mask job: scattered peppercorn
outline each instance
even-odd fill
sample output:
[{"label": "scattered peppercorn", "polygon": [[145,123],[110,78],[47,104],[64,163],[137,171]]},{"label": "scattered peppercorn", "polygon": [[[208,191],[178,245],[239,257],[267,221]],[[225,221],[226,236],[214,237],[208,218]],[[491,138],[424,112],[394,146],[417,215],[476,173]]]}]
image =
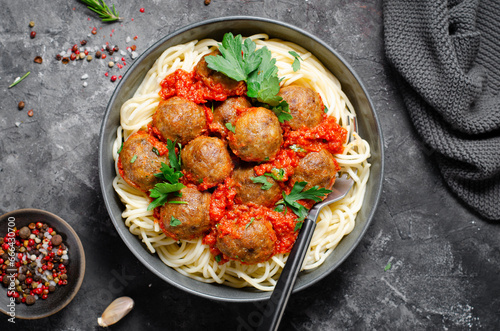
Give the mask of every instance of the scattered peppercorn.
[{"label": "scattered peppercorn", "polygon": [[63,57],[62,60],[63,65],[64,64],[68,64],[69,62],[69,58],[67,57]]},{"label": "scattered peppercorn", "polygon": [[118,51],[119,51],[119,47],[115,45],[113,49],[115,52]]},{"label": "scattered peppercorn", "polygon": [[83,59],[82,60],[87,56],[83,53],[80,53],[79,55],[79,59]]},{"label": "scattered peppercorn", "polygon": [[76,56],[73,52],[70,56],[70,60],[73,61],[76,59]]},{"label": "scattered peppercorn", "polygon": [[101,53],[100,51],[96,51],[95,56],[96,58],[100,58],[102,54]]},{"label": "scattered peppercorn", "polygon": [[93,57],[90,55],[88,55],[86,59],[87,59],[88,62],[92,61]]},{"label": "scattered peppercorn", "polygon": [[111,76],[110,80],[112,81],[110,82],[115,82],[117,78],[118,77],[114,75],[112,76]]},{"label": "scattered peppercorn", "polygon": [[143,13],[145,12],[145,9],[144,8],[140,8],[140,12]]},{"label": "scattered peppercorn", "polygon": [[31,31],[30,36],[31,39],[34,39],[36,36],[36,32],[35,31]]},{"label": "scattered peppercorn", "polygon": [[[1,245],[2,252],[0,264],[0,282],[8,289],[7,296],[18,304],[23,303],[33,305],[37,299],[47,300],[49,294],[57,290],[57,286],[63,286],[68,284],[67,266],[69,263],[67,247],[62,242],[62,236],[45,224],[38,222],[25,226],[18,230],[14,227],[13,235],[1,236]],[[43,240],[38,239],[40,233]]]},{"label": "scattered peppercorn", "polygon": [[34,62],[38,64],[40,64],[44,61],[43,60],[41,56],[37,56],[34,58]]},{"label": "scattered peppercorn", "polygon": [[78,45],[76,44],[74,44],[72,48],[72,52],[77,52],[78,50]]},{"label": "scattered peppercorn", "polygon": [[35,26],[35,22],[34,21],[30,21],[29,23],[29,27],[32,28]]},{"label": "scattered peppercorn", "polygon": [[20,101],[18,104],[18,109],[21,110],[24,108],[25,104],[23,101]]},{"label": "scattered peppercorn", "polygon": [[33,115],[33,109],[30,109],[27,114],[28,114],[29,117],[32,117]]},{"label": "scattered peppercorn", "polygon": [[114,65],[114,62],[112,61],[111,60],[108,64],[108,65],[111,69]]},{"label": "scattered peppercorn", "polygon": [[204,4],[207,5],[209,5],[211,2],[211,0],[204,0]]},{"label": "scattered peppercorn", "polygon": [[132,51],[135,51],[136,49],[136,45],[133,45],[130,47]]},{"label": "scattered peppercorn", "polygon": [[83,46],[85,46],[87,43],[87,41],[85,40],[83,40],[79,43]]},{"label": "scattered peppercorn", "polygon": [[94,29],[90,32],[94,35],[98,34],[97,33],[97,30],[95,29]]},{"label": "scattered peppercorn", "polygon": [[61,61],[62,57],[60,54],[57,54],[55,58],[57,61]]}]

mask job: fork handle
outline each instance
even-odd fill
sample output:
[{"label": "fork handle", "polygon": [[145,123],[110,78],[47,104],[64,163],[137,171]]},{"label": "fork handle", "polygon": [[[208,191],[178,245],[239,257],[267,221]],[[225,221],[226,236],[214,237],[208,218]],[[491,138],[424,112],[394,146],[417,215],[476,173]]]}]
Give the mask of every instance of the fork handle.
[{"label": "fork handle", "polygon": [[261,324],[258,329],[260,331],[278,330],[279,325],[295,283],[299,272],[301,268],[311,240],[316,226],[316,222],[317,214],[313,214],[305,219],[297,239],[293,247],[278,281],[263,313],[263,319]]}]

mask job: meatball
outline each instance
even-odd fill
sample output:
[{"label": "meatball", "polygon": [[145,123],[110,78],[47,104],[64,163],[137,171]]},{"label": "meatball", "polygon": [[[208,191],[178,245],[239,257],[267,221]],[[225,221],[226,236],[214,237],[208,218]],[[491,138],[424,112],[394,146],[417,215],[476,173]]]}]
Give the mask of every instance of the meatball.
[{"label": "meatball", "polygon": [[196,73],[201,79],[205,84],[211,88],[215,88],[222,87],[228,94],[235,95],[243,95],[246,91],[246,86],[244,81],[237,81],[232,79],[220,72],[210,69],[205,59],[206,56],[211,56],[220,55],[220,52],[217,50],[206,55],[198,62],[195,68]]},{"label": "meatball", "polygon": [[259,107],[255,108],[251,108],[240,116],[238,118],[235,125],[235,133],[229,135],[229,144],[233,152],[244,161],[261,161],[272,160],[278,152],[283,141],[281,128],[277,117],[273,112],[265,108]]},{"label": "meatball", "polygon": [[318,93],[309,88],[295,85],[292,85],[281,88],[278,94],[280,96],[288,103],[290,112],[293,117],[294,118],[287,122],[294,131],[304,126],[310,128],[317,126],[322,121],[324,113],[324,105]]},{"label": "meatball", "polygon": [[227,99],[215,108],[213,113],[214,119],[213,118],[214,123],[218,123],[221,127],[225,129],[225,124],[230,123],[234,124],[238,116],[237,109],[243,109],[251,107],[251,103],[244,97],[232,97]]},{"label": "meatball", "polygon": [[267,182],[273,186],[265,190],[263,188],[265,184],[252,182],[252,178],[256,178],[254,171],[253,166],[249,165],[244,165],[235,169],[232,175],[232,179],[234,180],[236,193],[235,199],[237,203],[247,204],[248,203],[253,203],[264,206],[269,207],[273,206],[279,199],[282,195],[282,191],[280,187],[273,178],[265,176]]},{"label": "meatball", "polygon": [[162,138],[166,141],[168,139],[179,142],[184,145],[207,130],[207,123],[204,108],[191,101],[175,96],[166,100],[160,102],[154,115],[152,123],[153,127],[157,129]]},{"label": "meatball", "polygon": [[207,188],[214,186],[218,183],[223,182],[225,178],[229,176],[233,168],[233,164],[225,143],[218,138],[214,137],[200,136],[192,141],[181,150],[182,168],[190,173],[195,181],[199,182],[203,181]]},{"label": "meatball", "polygon": [[206,233],[210,230],[210,220],[209,211],[211,194],[207,192],[201,192],[193,187],[189,186],[180,190],[182,196],[170,199],[170,201],[179,201],[188,202],[185,204],[167,203],[160,208],[160,220],[163,225],[162,227],[165,233],[176,240],[182,239],[189,240],[199,237]]},{"label": "meatball", "polygon": [[316,186],[331,189],[335,180],[335,177],[338,170],[338,165],[331,153],[325,150],[321,150],[320,152],[312,152],[308,154],[304,158],[300,160],[299,164],[295,170],[294,174],[291,178],[292,182],[308,182],[304,189],[306,190]]},{"label": "meatball", "polygon": [[161,163],[169,164],[167,155],[158,156],[153,149],[156,148],[154,144],[161,144],[156,138],[143,131],[139,131],[129,137],[124,143],[119,156],[123,178],[128,184],[145,192],[153,188],[158,181],[154,174],[160,172]]},{"label": "meatball", "polygon": [[275,245],[277,238],[272,226],[271,222],[263,217],[253,217],[249,214],[243,213],[236,219],[229,219],[225,218],[219,223],[216,243],[216,247],[227,257],[234,260],[238,260],[246,264],[254,264],[267,261],[273,254]]}]

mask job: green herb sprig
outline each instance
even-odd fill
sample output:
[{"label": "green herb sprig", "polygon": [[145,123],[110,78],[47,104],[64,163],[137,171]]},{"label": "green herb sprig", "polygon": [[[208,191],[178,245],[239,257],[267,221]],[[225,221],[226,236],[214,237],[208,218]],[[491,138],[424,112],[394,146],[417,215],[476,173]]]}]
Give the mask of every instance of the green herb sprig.
[{"label": "green herb sprig", "polygon": [[[173,197],[181,197],[182,195],[179,191],[186,186],[178,181],[184,175],[181,171],[180,154],[178,158],[175,152],[175,143],[170,140],[167,140],[168,155],[170,163],[170,166],[162,162],[161,164],[160,173],[155,174],[156,177],[163,181],[163,182],[155,184],[154,188],[150,190],[150,197],[155,199],[148,205],[147,210],[152,210],[157,207],[162,206],[166,203],[183,204],[187,203],[184,201],[172,200],[168,201]],[[179,153],[180,151],[180,145],[179,147]]]},{"label": "green herb sprig", "polygon": [[11,85],[10,84],[8,88],[12,88],[13,87],[19,83],[27,77],[30,73],[30,71],[29,71],[25,74],[21,77],[22,78],[16,79]]},{"label": "green herb sprig", "polygon": [[289,207],[298,217],[297,221],[300,223],[300,227],[297,223],[296,228],[297,231],[301,226],[301,222],[306,218],[308,213],[308,209],[297,201],[309,199],[318,202],[324,197],[333,191],[323,188],[319,188],[317,185],[303,192],[305,186],[309,183],[305,182],[296,182],[293,187],[289,195],[284,192],[282,193],[283,199],[277,202],[276,205],[283,205],[283,207],[277,210],[286,210],[284,207]]},{"label": "green herb sprig", "polygon": [[[209,68],[218,71],[235,80],[240,81],[245,81],[247,85],[247,96],[253,98],[262,103],[270,105],[272,110],[276,113],[281,123],[292,118],[289,112],[287,103],[278,95],[280,88],[276,61],[267,47],[256,49],[256,44],[248,38],[243,41],[242,35],[233,36],[233,33],[226,33],[223,38],[222,44],[218,44],[221,55],[210,55],[205,58]],[[288,112],[288,116],[283,114]],[[275,109],[271,107],[279,107]]]},{"label": "green herb sprig", "polygon": [[301,66],[300,64],[300,60],[304,61],[303,60],[299,54],[294,51],[289,51],[289,54],[293,56],[294,57],[294,61],[292,64],[292,68],[294,72],[299,71]]},{"label": "green herb sprig", "polygon": [[103,22],[111,22],[119,20],[123,19],[119,16],[119,14],[117,10],[116,10],[114,5],[112,5],[112,9],[110,9],[107,5],[104,0],[79,0],[83,3],[87,5],[87,8],[93,11],[99,15]]}]

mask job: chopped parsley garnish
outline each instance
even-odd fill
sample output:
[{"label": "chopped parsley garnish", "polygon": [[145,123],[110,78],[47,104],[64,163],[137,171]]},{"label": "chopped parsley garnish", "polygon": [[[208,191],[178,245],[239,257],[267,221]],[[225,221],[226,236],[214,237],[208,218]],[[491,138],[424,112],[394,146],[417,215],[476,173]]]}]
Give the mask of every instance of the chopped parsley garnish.
[{"label": "chopped parsley garnish", "polygon": [[136,161],[137,157],[137,155],[134,155],[130,161],[130,163],[134,163]]},{"label": "chopped parsley garnish", "polygon": [[180,171],[181,169],[181,159],[180,154],[181,150],[181,146],[182,145],[178,144],[179,150],[179,156],[176,155],[175,148],[175,142],[173,142],[169,139],[167,139],[168,157],[170,162],[170,166],[176,171]]},{"label": "chopped parsley garnish", "polygon": [[153,147],[152,150],[156,155],[160,156],[160,154],[157,148],[155,147]]},{"label": "chopped parsley garnish", "polygon": [[170,225],[170,226],[175,227],[183,223],[178,219],[173,216],[171,216]]},{"label": "chopped parsley garnish", "polygon": [[262,190],[269,190],[272,186],[273,184],[269,182],[265,176],[257,176],[259,177],[255,177],[251,178],[252,182],[254,183],[258,183],[263,184],[261,187]]},{"label": "chopped parsley garnish", "polygon": [[278,181],[283,181],[284,178],[286,173],[285,174],[285,170],[281,168],[273,168],[271,171],[271,173],[265,173],[264,175],[272,178]]},{"label": "chopped parsley garnish", "polygon": [[325,104],[324,107],[324,113],[328,113],[329,110]]},{"label": "chopped parsley garnish", "polygon": [[306,150],[299,146],[295,145],[291,145],[290,148],[291,149],[296,152],[306,152]]},{"label": "chopped parsley garnish", "polygon": [[155,199],[148,205],[147,210],[152,210],[157,207],[162,206],[166,203],[181,204],[187,204],[187,202],[175,200],[167,201],[173,197],[181,197],[182,195],[179,191],[186,186],[178,181],[184,175],[180,170],[180,155],[178,158],[175,152],[175,143],[167,139],[167,143],[170,165],[168,165],[162,162],[161,164],[160,173],[155,174],[156,177],[163,181],[163,182],[155,184],[154,188],[150,190],[150,197]]},{"label": "chopped parsley garnish", "polygon": [[294,57],[294,61],[292,64],[292,68],[294,72],[300,70],[300,60],[304,61],[303,60],[299,54],[294,51],[289,51],[289,54],[293,56]]},{"label": "chopped parsley garnish", "polygon": [[248,222],[245,226],[245,230],[252,224],[255,219],[253,216],[250,220],[250,222]]},{"label": "chopped parsley garnish", "polygon": [[233,36],[233,33],[226,33],[223,38],[222,44],[218,44],[221,55],[212,55],[205,57],[205,59],[209,68],[220,72],[237,81],[245,81],[247,85],[247,96],[274,107],[283,102],[281,97],[277,95],[280,89],[276,59],[272,58],[270,50],[265,46],[256,50],[256,44],[251,39],[247,38],[243,43],[242,35]]},{"label": "chopped parsley garnish", "polygon": [[217,263],[221,262],[222,258],[221,254],[217,255],[215,257],[216,262],[219,262]]},{"label": "chopped parsley garnish", "polygon": [[225,124],[226,128],[230,131],[234,133],[235,133],[235,126],[228,122],[228,123]]},{"label": "chopped parsley garnish", "polygon": [[284,121],[288,121],[292,119],[293,117],[290,113],[289,106],[287,102],[283,100],[278,105],[271,107],[264,104],[262,105],[269,109],[273,111],[277,117],[280,123],[284,123]]},{"label": "chopped parsley garnish", "polygon": [[124,143],[123,141],[120,147],[117,152],[119,154],[120,154],[123,148]]},{"label": "chopped parsley garnish", "polygon": [[309,199],[317,202],[321,201],[323,197],[332,192],[333,191],[322,188],[318,188],[318,186],[315,186],[303,192],[305,186],[307,185],[307,182],[296,182],[291,190],[290,194],[282,193],[283,197],[283,200],[281,200],[276,203],[277,205],[281,204],[290,207],[294,213],[298,216],[298,220],[299,222],[304,220],[308,213],[308,209],[297,201],[300,200]]}]

